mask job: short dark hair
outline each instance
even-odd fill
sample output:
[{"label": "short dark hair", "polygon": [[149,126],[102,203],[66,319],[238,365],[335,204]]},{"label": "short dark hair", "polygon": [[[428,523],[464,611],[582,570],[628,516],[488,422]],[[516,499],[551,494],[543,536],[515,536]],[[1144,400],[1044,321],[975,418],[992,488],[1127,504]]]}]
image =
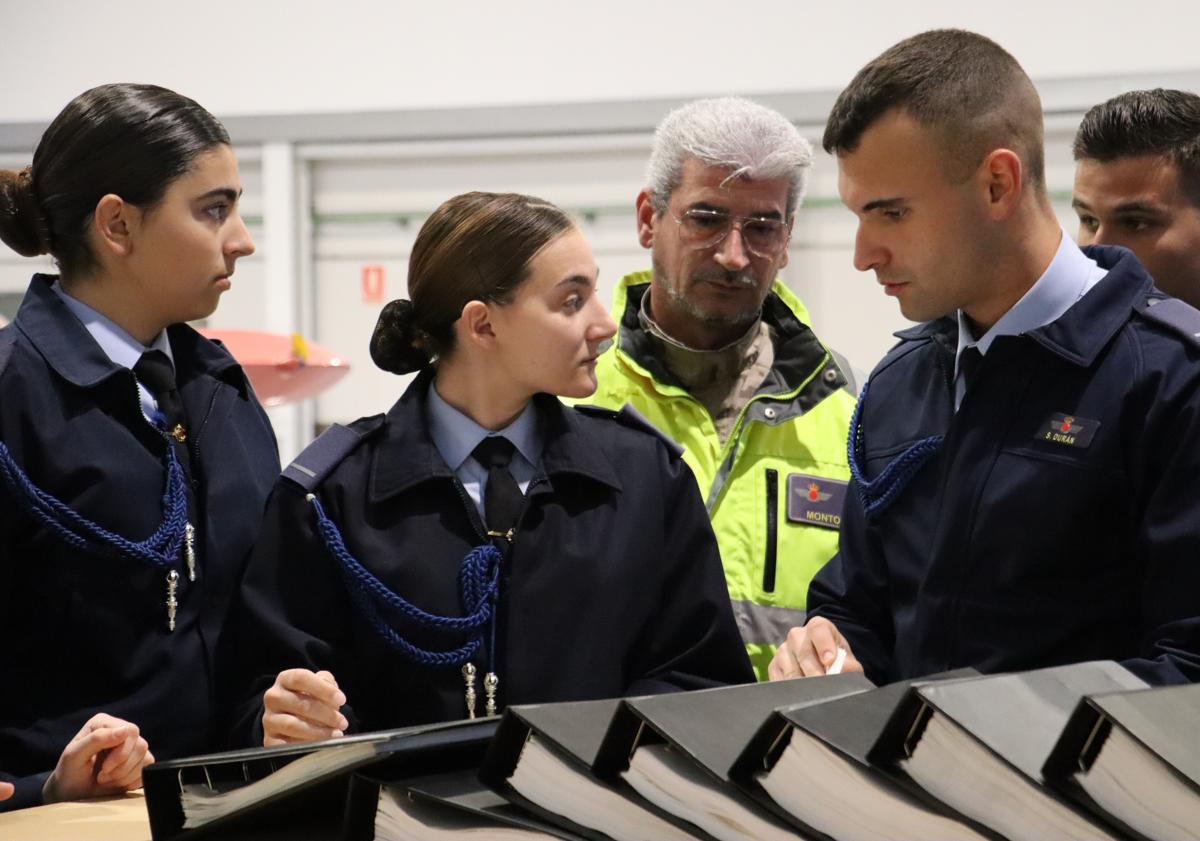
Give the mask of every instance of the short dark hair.
[{"label": "short dark hair", "polygon": [[1127,157],[1160,156],[1174,163],[1179,169],[1181,187],[1192,203],[1200,207],[1200,96],[1184,91],[1158,88],[1123,93],[1091,108],[1085,115],[1074,139],[1073,150],[1075,160],[1090,159],[1103,163]]},{"label": "short dark hair", "polygon": [[188,171],[197,155],[219,144],[230,145],[229,135],[217,119],[191,99],[159,86],[140,84],[111,84],[93,88],[74,98],[51,123],[39,141],[31,166],[21,171],[0,170],[0,238],[23,256],[52,253],[64,275],[70,275],[88,268],[94,260],[87,243],[87,227],[101,197],[111,193],[136,206],[147,209],[159,202],[172,181]]},{"label": "short dark hair", "polygon": [[382,311],[369,344],[372,359],[381,369],[400,374],[419,370],[437,358],[446,356],[454,349],[454,323],[460,318],[463,307],[472,300],[509,304],[517,288],[530,275],[530,263],[541,250],[575,224],[558,206],[531,196],[508,193],[471,192],[451,198],[438,207],[423,224],[411,251],[408,273],[409,300],[401,299],[390,302]]},{"label": "short dark hair", "polygon": [[947,174],[956,179],[967,177],[992,148],[1011,148],[1021,157],[1028,182],[1040,189],[1044,183],[1043,120],[1040,99],[1031,81],[1015,59],[999,45],[982,35],[961,30],[944,29],[924,32],[897,43],[863,67],[836,100],[825,129],[822,147],[831,154],[852,153],[868,128],[887,113],[897,108],[939,135],[946,153]]}]

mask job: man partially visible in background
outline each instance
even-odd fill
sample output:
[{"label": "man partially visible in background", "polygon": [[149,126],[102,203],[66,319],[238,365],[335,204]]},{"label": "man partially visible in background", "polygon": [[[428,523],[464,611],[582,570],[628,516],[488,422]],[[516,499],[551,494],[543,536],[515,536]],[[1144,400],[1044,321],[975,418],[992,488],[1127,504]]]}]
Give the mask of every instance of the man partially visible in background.
[{"label": "man partially visible in background", "polygon": [[1200,95],[1177,90],[1157,89],[1124,93],[1088,110],[1075,137],[1073,148],[1077,164],[1072,203],[1080,222],[1077,238],[1079,244],[1121,245],[1131,249],[1151,274],[1160,289],[1200,309]]}]

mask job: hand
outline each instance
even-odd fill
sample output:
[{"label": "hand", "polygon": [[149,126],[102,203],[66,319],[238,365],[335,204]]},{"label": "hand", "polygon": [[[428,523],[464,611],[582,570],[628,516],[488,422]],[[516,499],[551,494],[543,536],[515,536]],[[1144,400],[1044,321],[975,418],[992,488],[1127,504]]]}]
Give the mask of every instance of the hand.
[{"label": "hand", "polygon": [[155,760],[136,725],[103,713],[93,716],[65,747],[54,770],[43,785],[43,799],[45,803],[80,799],[120,793],[141,786],[141,769]]},{"label": "hand", "polygon": [[303,669],[291,669],[280,673],[272,687],[265,692],[263,701],[264,709],[262,720],[265,746],[320,740],[341,737],[348,725],[347,719],[340,713],[340,707],[346,703],[346,697],[339,689],[334,676],[328,671],[314,672]]},{"label": "hand", "polygon": [[14,786],[10,783],[4,782],[0,782],[0,801],[6,800],[14,794]]},{"label": "hand", "polygon": [[805,626],[792,628],[786,639],[778,648],[768,668],[769,680],[776,680],[823,675],[834,662],[839,648],[847,651],[841,672],[863,672],[863,667],[854,656],[848,643],[832,622],[819,616],[808,621]]}]

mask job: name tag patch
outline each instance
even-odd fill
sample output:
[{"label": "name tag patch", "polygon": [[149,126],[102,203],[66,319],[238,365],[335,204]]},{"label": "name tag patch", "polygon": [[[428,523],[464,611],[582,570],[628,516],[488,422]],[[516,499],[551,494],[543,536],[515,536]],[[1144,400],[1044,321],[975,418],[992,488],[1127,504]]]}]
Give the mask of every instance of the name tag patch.
[{"label": "name tag patch", "polygon": [[1096,431],[1100,425],[1099,421],[1061,413],[1057,413],[1052,415],[1048,421],[1044,423],[1035,436],[1036,439],[1064,446],[1079,448],[1085,448],[1089,446]]},{"label": "name tag patch", "polygon": [[789,474],[787,478],[787,517],[790,522],[802,523],[838,530],[841,524],[842,510],[848,483],[821,477],[802,474]]}]

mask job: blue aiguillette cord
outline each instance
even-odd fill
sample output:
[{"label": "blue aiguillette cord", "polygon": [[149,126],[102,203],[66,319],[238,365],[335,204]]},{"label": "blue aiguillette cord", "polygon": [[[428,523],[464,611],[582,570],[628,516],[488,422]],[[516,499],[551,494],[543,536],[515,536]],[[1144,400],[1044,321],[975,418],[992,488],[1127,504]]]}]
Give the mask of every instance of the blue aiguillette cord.
[{"label": "blue aiguillette cord", "polygon": [[188,523],[187,491],[182,469],[168,440],[166,447],[166,479],[162,501],[163,519],[152,535],[141,541],[134,541],[115,533],[84,517],[56,498],[34,484],[14,459],[6,445],[0,441],[0,478],[22,507],[64,543],[81,551],[108,556],[122,557],[168,570],[176,566],[179,561]]},{"label": "blue aiguillette cord", "polygon": [[861,420],[870,384],[869,380],[864,386],[852,416],[848,441],[848,458],[850,471],[868,522],[873,522],[889,507],[930,458],[937,453],[943,440],[943,435],[930,436],[916,442],[889,463],[885,469],[872,481],[865,478],[865,469],[863,435]]},{"label": "blue aiguillette cord", "polygon": [[[472,658],[482,643],[485,626],[489,626],[494,658],[495,606],[502,553],[492,544],[474,547],[461,562],[459,573],[460,600],[468,615],[460,617],[443,616],[426,612],[395,593],[361,564],[347,549],[338,527],[326,514],[318,498],[312,493],[305,496],[315,513],[317,529],[328,552],[337,562],[348,583],[351,596],[376,633],[409,660],[427,666],[460,666]],[[399,634],[385,616],[388,612],[406,617],[422,627],[454,633],[471,635],[466,643],[452,650],[436,651],[421,648]]]}]

